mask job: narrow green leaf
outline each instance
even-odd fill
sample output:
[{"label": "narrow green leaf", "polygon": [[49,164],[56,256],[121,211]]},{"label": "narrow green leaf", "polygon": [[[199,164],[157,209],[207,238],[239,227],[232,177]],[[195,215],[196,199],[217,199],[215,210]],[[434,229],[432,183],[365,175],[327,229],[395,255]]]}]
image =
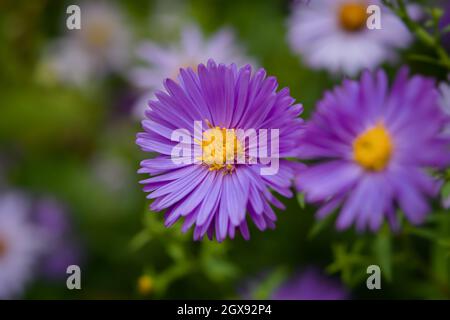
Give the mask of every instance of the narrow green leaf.
[{"label": "narrow green leaf", "polygon": [[310,230],[308,234],[308,239],[310,240],[314,238],[321,232],[329,226],[331,225],[334,220],[334,214],[329,214],[329,215],[322,219],[315,222],[313,226]]},{"label": "narrow green leaf", "polygon": [[283,268],[279,268],[271,273],[266,279],[262,281],[252,294],[254,299],[264,300],[265,299],[269,299],[271,295],[278,286],[285,280],[286,276],[286,270]]},{"label": "narrow green leaf", "polygon": [[385,277],[388,282],[391,282],[393,277],[392,272],[392,251],[391,236],[387,228],[383,228],[377,235],[373,244],[373,249],[379,263],[382,273]]},{"label": "narrow green leaf", "polygon": [[301,208],[304,209],[305,207],[305,197],[303,193],[298,193],[297,196],[297,200]]}]

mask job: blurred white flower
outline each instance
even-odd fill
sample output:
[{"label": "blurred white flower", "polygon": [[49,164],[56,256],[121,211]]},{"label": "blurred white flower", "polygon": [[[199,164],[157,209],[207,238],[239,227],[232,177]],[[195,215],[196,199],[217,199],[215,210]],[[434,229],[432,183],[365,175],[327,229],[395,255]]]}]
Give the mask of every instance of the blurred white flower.
[{"label": "blurred white flower", "polygon": [[[292,15],[288,22],[288,40],[293,51],[302,56],[302,61],[314,69],[324,69],[334,74],[342,74],[352,76],[364,69],[372,69],[387,60],[393,61],[396,57],[395,49],[407,47],[411,43],[412,37],[399,18],[382,5],[380,0],[314,0],[307,3],[301,2],[294,5]],[[369,29],[366,24],[368,15],[366,10],[369,5],[378,5],[381,9],[381,29]]]},{"label": "blurred white flower", "polygon": [[81,30],[67,30],[68,34],[62,38],[57,40],[48,47],[44,55],[43,64],[57,79],[65,83],[81,86],[86,86],[90,85],[89,81],[98,79],[110,72],[119,72],[124,70],[128,63],[130,54],[131,38],[127,23],[118,8],[111,3],[110,2],[87,2],[80,5],[81,11]]},{"label": "blurred white flower", "polygon": [[444,82],[442,83],[441,83],[439,87],[440,93],[440,104],[446,114],[450,116],[450,84]]},{"label": "blurred white flower", "polygon": [[43,66],[41,72],[50,72],[51,80],[57,80],[63,83],[79,86],[87,85],[89,80],[97,76],[94,72],[95,68],[95,61],[77,42],[72,39],[61,39],[51,44],[45,56]]},{"label": "blurred white flower", "polygon": [[[442,82],[439,86],[439,90],[440,94],[439,103],[446,115],[450,117],[450,84],[447,82]],[[445,132],[450,136],[450,123],[446,128]],[[450,80],[450,74],[449,76],[449,82]]]},{"label": "blurred white flower", "polygon": [[32,277],[34,268],[40,253],[44,246],[45,240],[36,227],[33,227],[28,220],[28,214],[30,207],[29,201],[22,195],[15,193],[8,193],[0,195],[0,299],[16,298],[22,293],[27,283]]},{"label": "blurred white flower", "polygon": [[133,110],[134,116],[139,120],[143,118],[144,112],[147,107],[147,102],[152,98],[155,91],[162,88],[164,79],[169,78],[176,78],[180,68],[191,67],[195,70],[200,63],[205,63],[212,57],[217,63],[234,63],[240,66],[248,63],[252,64],[254,62],[245,56],[243,50],[236,42],[233,32],[229,29],[222,29],[210,37],[206,39],[198,27],[194,25],[189,25],[183,29],[179,42],[168,47],[164,47],[152,42],[145,42],[140,45],[137,50],[138,58],[142,60],[145,64],[134,69],[131,74],[131,80],[134,85],[142,90],[142,96],[137,102]]},{"label": "blurred white flower", "polygon": [[[450,84],[445,82],[442,82],[439,87],[440,95],[440,104],[445,113],[450,117]],[[450,195],[448,195],[442,199],[442,206],[447,209],[449,209],[450,207]],[[450,136],[450,126],[449,124],[446,128],[445,132]],[[450,75],[449,78],[450,80]]]}]

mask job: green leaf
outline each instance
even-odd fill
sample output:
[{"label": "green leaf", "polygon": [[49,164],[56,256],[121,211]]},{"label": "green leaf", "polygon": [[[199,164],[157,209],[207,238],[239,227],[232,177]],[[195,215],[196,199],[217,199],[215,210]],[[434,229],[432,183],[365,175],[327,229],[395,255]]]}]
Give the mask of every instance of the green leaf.
[{"label": "green leaf", "polygon": [[392,251],[391,236],[389,231],[385,225],[381,231],[377,234],[375,240],[373,244],[373,249],[383,274],[388,282],[391,282],[393,277],[392,272]]},{"label": "green leaf", "polygon": [[213,257],[209,257],[203,260],[203,265],[204,271],[211,280],[217,282],[222,282],[234,278],[238,274],[238,270],[236,266],[230,262],[223,259],[214,259]]},{"label": "green leaf", "polygon": [[431,230],[423,228],[417,228],[413,226],[409,225],[405,228],[405,233],[409,233],[413,235],[418,236],[433,242],[436,241],[437,241],[436,234]]},{"label": "green leaf", "polygon": [[150,241],[152,237],[150,233],[146,230],[144,230],[140,232],[133,237],[130,243],[131,250],[133,251],[137,251],[141,249],[143,247]]},{"label": "green leaf", "polygon": [[302,210],[303,209],[305,208],[305,198],[304,193],[298,193],[297,196],[297,200]]},{"label": "green leaf", "polygon": [[441,193],[442,198],[444,199],[450,196],[450,181],[446,182],[442,188]]},{"label": "green leaf", "polygon": [[269,299],[272,294],[277,287],[286,279],[286,271],[284,267],[280,267],[272,273],[260,283],[256,289],[252,294],[252,298],[260,300]]},{"label": "green leaf", "polygon": [[414,61],[431,64],[441,66],[442,64],[438,59],[426,55],[416,54],[411,54],[406,57],[410,60],[413,61]]},{"label": "green leaf", "polygon": [[431,14],[435,20],[435,21],[439,21],[444,14],[444,12],[441,8],[435,7],[433,8],[431,8]]},{"label": "green leaf", "polygon": [[440,33],[445,34],[450,32],[450,25],[448,25],[440,31],[442,32]]},{"label": "green leaf", "polygon": [[184,251],[184,247],[178,243],[174,242],[171,242],[167,247],[167,251],[169,255],[174,261],[178,262],[183,261],[186,257],[186,255]]},{"label": "green leaf", "polygon": [[325,268],[327,273],[332,274],[340,272],[343,283],[351,287],[356,285],[364,279],[366,267],[370,261],[367,257],[362,255],[361,252],[365,247],[365,241],[361,239],[356,239],[350,249],[346,244],[341,243],[335,244],[332,247],[334,258],[334,262]]},{"label": "green leaf", "polygon": [[308,234],[308,239],[310,240],[314,238],[321,232],[331,225],[334,220],[335,215],[334,214],[330,214],[324,218],[320,220],[316,221],[311,229]]}]

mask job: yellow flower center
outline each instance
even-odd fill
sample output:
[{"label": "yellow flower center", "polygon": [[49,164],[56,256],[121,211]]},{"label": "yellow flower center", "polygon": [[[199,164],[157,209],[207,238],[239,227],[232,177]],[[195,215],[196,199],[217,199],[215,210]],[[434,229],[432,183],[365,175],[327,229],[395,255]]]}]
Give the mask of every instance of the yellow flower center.
[{"label": "yellow flower center", "polygon": [[100,49],[104,48],[108,45],[111,40],[112,36],[112,32],[110,24],[104,21],[101,21],[90,24],[86,29],[86,35],[87,45],[92,48],[96,49]]},{"label": "yellow flower center", "polygon": [[0,238],[0,259],[4,256],[6,255],[8,247],[6,240],[1,237]]},{"label": "yellow flower center", "polygon": [[203,132],[202,141],[196,141],[202,146],[202,155],[200,160],[209,167],[210,171],[225,169],[225,173],[231,173],[234,169],[234,163],[238,156],[244,156],[244,151],[241,143],[237,137],[234,129],[229,130],[229,129],[217,127],[211,127],[209,123],[210,128]]},{"label": "yellow flower center", "polygon": [[359,31],[365,26],[367,18],[366,5],[356,2],[349,2],[341,5],[339,12],[339,19],[341,27],[346,31],[351,32]]},{"label": "yellow flower center", "polygon": [[188,61],[184,63],[183,62],[179,68],[182,68],[184,69],[191,68],[196,74],[198,70],[198,64],[200,63],[198,63],[193,60],[192,61]]},{"label": "yellow flower center", "polygon": [[188,62],[182,63],[177,67],[173,71],[170,77],[170,79],[177,79],[178,76],[181,68],[186,69],[191,68],[196,74],[198,70],[198,63],[196,63],[193,61],[186,61]]},{"label": "yellow flower center", "polygon": [[381,171],[386,167],[391,157],[393,149],[392,139],[383,124],[380,123],[375,126],[365,131],[356,138],[353,143],[353,154],[354,160],[366,170],[375,171]]},{"label": "yellow flower center", "polygon": [[142,275],[144,276],[139,277],[138,282],[138,290],[140,294],[144,295],[148,295],[153,289],[153,280],[150,276],[146,275]]}]

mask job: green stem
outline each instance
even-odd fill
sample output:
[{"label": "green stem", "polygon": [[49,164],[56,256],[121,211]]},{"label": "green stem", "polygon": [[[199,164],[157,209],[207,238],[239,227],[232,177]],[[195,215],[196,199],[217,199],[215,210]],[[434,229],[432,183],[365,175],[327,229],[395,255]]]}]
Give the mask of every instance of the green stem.
[{"label": "green stem", "polygon": [[383,0],[384,5],[391,9],[402,20],[406,26],[412,33],[416,35],[417,39],[425,45],[435,51],[436,54],[439,59],[439,64],[446,68],[446,69],[450,71],[450,57],[445,50],[440,44],[440,36],[435,36],[431,35],[428,31],[411,19],[407,11],[406,5],[403,0],[396,0],[397,6],[390,2],[392,1]]}]

